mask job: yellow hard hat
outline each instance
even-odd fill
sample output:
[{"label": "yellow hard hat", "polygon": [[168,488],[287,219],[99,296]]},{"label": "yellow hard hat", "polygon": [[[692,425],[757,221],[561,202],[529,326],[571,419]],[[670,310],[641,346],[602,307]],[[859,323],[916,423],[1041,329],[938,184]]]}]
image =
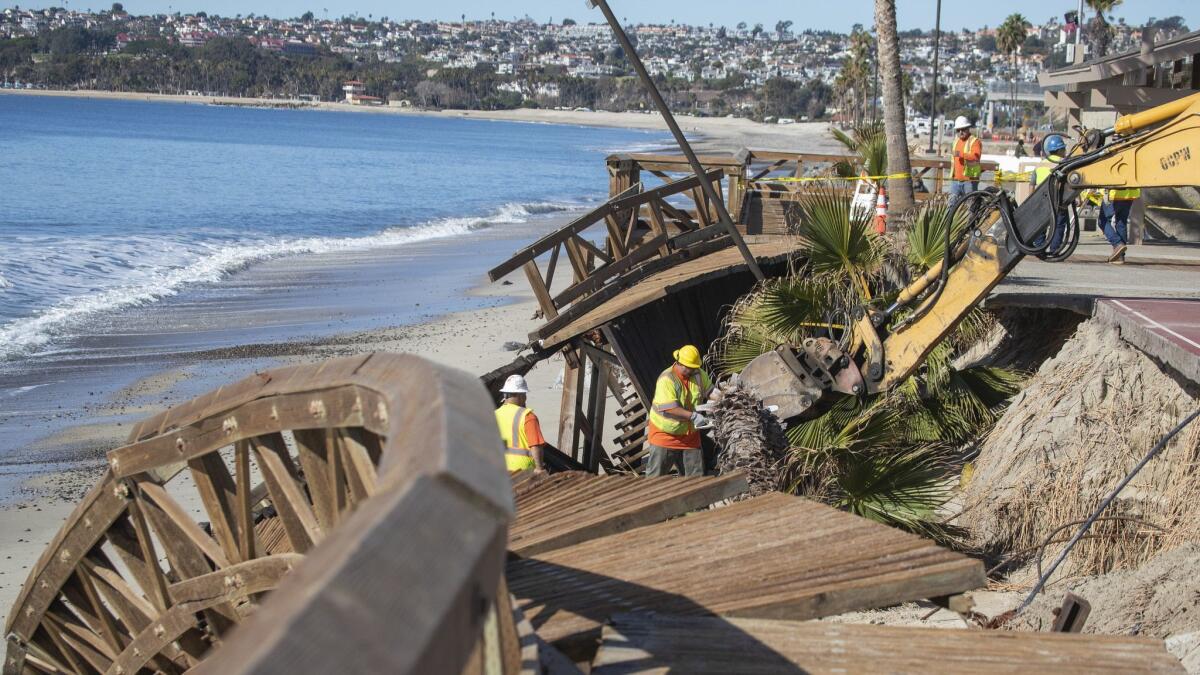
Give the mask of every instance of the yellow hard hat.
[{"label": "yellow hard hat", "polygon": [[694,345],[685,345],[674,352],[673,356],[676,361],[682,365],[689,368],[700,368],[702,364],[699,350]]}]

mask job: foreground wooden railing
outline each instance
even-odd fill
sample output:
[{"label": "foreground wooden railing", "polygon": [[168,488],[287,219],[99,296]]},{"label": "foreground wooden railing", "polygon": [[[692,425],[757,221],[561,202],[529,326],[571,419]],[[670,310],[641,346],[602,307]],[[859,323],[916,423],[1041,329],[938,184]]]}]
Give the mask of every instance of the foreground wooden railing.
[{"label": "foreground wooden railing", "polygon": [[499,591],[512,498],[488,396],[476,378],[409,356],[374,354],[264,372],[161,413],[135,427],[128,445],[109,452],[109,467],[38,560],[9,615],[5,673],[134,673],[144,669],[161,672],[282,672],[301,665],[304,672],[459,672],[479,655],[488,615],[500,620],[492,638],[514,631],[505,593]]}]

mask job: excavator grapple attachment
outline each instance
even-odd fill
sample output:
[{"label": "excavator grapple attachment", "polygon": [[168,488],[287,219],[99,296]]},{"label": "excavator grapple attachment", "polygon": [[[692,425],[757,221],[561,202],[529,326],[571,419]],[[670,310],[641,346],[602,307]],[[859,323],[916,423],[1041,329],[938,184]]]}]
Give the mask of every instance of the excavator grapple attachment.
[{"label": "excavator grapple attachment", "polygon": [[738,377],[739,383],[761,400],[765,407],[775,407],[775,414],[781,421],[813,412],[816,405],[829,390],[856,396],[863,391],[863,379],[856,365],[833,341],[826,338],[809,338],[797,349],[784,345],[756,358],[742,370]]}]

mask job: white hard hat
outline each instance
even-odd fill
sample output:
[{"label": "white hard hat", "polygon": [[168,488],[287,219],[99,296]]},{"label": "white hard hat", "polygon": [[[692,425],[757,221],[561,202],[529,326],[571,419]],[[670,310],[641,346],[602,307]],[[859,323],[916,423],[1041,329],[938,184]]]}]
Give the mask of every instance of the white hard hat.
[{"label": "white hard hat", "polygon": [[526,380],[522,375],[515,374],[508,377],[500,391],[501,393],[518,394],[528,394],[529,390]]},{"label": "white hard hat", "polygon": [[974,125],[969,121],[967,117],[963,116],[958,116],[955,121],[955,130],[968,129]]}]

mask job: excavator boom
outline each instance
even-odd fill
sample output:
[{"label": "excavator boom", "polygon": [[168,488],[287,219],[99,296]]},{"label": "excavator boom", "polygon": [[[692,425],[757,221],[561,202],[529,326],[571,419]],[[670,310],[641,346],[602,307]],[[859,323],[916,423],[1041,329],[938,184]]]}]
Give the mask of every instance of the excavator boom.
[{"label": "excavator boom", "polygon": [[[961,240],[946,248],[949,262],[940,263],[903,290],[895,304],[885,310],[865,309],[855,325],[850,353],[838,355],[842,360],[834,364],[818,363],[815,370],[804,346],[768,353],[751,362],[739,377],[742,384],[764,401],[775,401],[782,419],[816,410],[816,400],[835,391],[850,392],[826,382],[861,383],[867,394],[886,391],[916,372],[930,352],[985,298],[1038,243],[1051,234],[1058,215],[1071,204],[1080,190],[1098,188],[1184,187],[1200,185],[1200,93],[1147,111],[1120,118],[1112,129],[1086,132],[1067,158],[1017,207],[1002,189],[973,195],[989,209],[979,213]],[[918,302],[905,321],[889,326],[889,318]],[[1054,261],[1067,258],[1074,246],[1041,256]],[[793,382],[784,374],[790,369]]]}]

